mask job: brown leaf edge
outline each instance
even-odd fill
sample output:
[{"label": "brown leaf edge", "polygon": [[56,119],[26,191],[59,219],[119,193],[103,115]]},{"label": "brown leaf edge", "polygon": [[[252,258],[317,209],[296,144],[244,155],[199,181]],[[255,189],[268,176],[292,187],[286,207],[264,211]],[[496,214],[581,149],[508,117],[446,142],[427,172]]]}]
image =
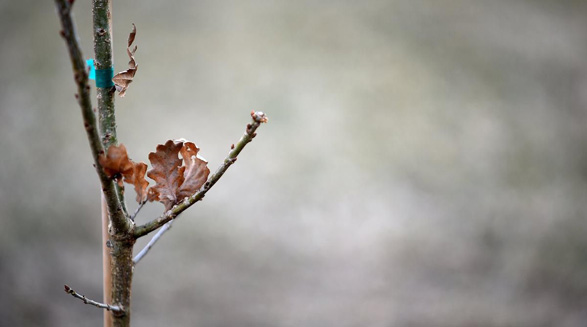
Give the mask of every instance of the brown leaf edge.
[{"label": "brown leaf edge", "polygon": [[133,29],[129,35],[128,42],[127,53],[130,59],[129,64],[129,68],[115,75],[112,80],[114,82],[116,90],[119,92],[119,96],[124,97],[127,89],[129,85],[133,80],[137,70],[138,66],[135,60],[134,55],[137,49],[136,45],[131,52],[131,46],[134,41],[136,34],[136,27],[134,23],[132,23]]}]

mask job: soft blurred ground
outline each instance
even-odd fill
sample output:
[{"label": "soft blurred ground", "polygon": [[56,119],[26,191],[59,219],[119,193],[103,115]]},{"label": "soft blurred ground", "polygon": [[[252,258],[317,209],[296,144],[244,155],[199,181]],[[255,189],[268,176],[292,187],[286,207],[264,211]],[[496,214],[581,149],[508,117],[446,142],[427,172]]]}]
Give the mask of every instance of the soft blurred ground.
[{"label": "soft blurred ground", "polygon": [[[251,109],[266,111],[271,120],[206,199],[187,212],[135,270],[132,321],[138,326],[587,326],[587,151],[587,3],[583,1],[423,1],[256,1],[125,1],[114,3],[116,71],[126,69],[125,43],[132,21],[138,26],[137,76],[124,99],[117,99],[119,135],[134,160],[144,161],[159,142],[180,137],[196,141],[214,171],[244,130]],[[0,1],[0,326],[100,326],[103,313],[63,293],[64,282],[92,298],[101,299],[101,266],[98,187],[74,94],[70,64],[51,1]],[[74,11],[86,57],[92,57],[90,4],[79,0]],[[157,216],[164,207],[151,203],[139,218],[140,223]]]}]

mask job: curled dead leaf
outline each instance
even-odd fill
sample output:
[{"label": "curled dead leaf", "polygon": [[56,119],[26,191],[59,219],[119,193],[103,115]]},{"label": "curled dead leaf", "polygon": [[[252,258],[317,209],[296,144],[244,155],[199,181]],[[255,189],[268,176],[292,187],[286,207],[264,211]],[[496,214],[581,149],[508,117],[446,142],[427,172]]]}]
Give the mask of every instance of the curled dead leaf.
[{"label": "curled dead leaf", "polygon": [[147,176],[155,181],[155,185],[151,187],[153,193],[158,193],[156,199],[164,204],[167,210],[171,208],[177,202],[177,190],[183,182],[183,170],[179,171],[182,163],[178,156],[178,154],[183,144],[177,144],[170,140],[163,145],[158,145],[155,152],[150,153],[148,156],[152,166],[151,170],[147,172]]},{"label": "curled dead leaf", "polygon": [[[157,183],[148,190],[148,197],[149,201],[157,200],[165,205],[167,211],[176,204],[197,191],[206,181],[210,172],[207,166],[207,162],[198,156],[199,149],[194,143],[181,140],[174,141],[170,140],[163,145],[158,145],[155,152],[149,153],[149,159],[153,168],[146,174]],[[183,159],[179,159],[179,154]],[[181,165],[183,160],[185,165]]]},{"label": "curled dead leaf", "polygon": [[199,189],[207,180],[210,171],[207,165],[207,161],[198,155],[199,149],[193,142],[185,142],[180,152],[181,155],[184,161],[185,168],[184,175],[184,182],[181,186],[178,193],[180,200],[191,195],[199,190]]},{"label": "curled dead leaf", "polygon": [[134,55],[137,49],[136,45],[131,51],[131,46],[134,41],[136,34],[136,27],[133,22],[133,28],[129,36],[128,42],[127,53],[130,59],[129,64],[129,68],[115,75],[112,80],[114,82],[116,90],[119,92],[119,97],[124,97],[127,89],[129,85],[133,80],[137,70],[138,66],[135,60]]},{"label": "curled dead leaf", "polygon": [[113,145],[109,147],[106,154],[102,154],[99,158],[99,162],[102,166],[106,175],[110,178],[115,178],[119,186],[123,188],[123,178],[126,183],[133,185],[137,194],[136,200],[140,203],[144,202],[147,198],[147,188],[149,183],[145,179],[145,174],[147,170],[147,165],[141,162],[136,163],[129,159],[126,148],[123,144],[117,145],[119,146]]},{"label": "curled dead leaf", "polygon": [[136,163],[133,162],[133,169],[132,174],[123,174],[124,178],[124,182],[134,185],[134,187],[136,194],[136,200],[138,203],[142,203],[146,201],[148,196],[147,189],[149,182],[145,180],[145,175],[147,171],[147,164],[142,162]]},{"label": "curled dead leaf", "polygon": [[118,146],[114,145],[110,146],[105,154],[100,155],[99,162],[102,166],[106,174],[109,178],[113,178],[117,176],[121,176],[127,174],[133,170],[133,165],[128,157],[126,148],[123,143]]},{"label": "curled dead leaf", "polygon": [[130,34],[129,33],[128,43],[127,47],[131,48],[130,47],[134,41],[136,34],[136,26],[133,22],[132,24],[133,28]]}]

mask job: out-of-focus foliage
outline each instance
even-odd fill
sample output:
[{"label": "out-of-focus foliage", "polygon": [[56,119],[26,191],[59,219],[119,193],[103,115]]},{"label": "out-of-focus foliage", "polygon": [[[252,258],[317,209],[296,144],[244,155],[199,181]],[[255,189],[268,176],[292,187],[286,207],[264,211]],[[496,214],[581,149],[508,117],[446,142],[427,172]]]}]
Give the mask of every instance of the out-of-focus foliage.
[{"label": "out-of-focus foliage", "polygon": [[[114,2],[114,46],[116,71],[125,69],[128,26],[134,22],[140,29],[141,73],[134,78],[132,96],[117,99],[119,137],[135,162],[147,161],[146,154],[163,140],[179,138],[198,140],[212,169],[221,163],[230,147],[241,135],[251,109],[266,111],[271,120],[202,203],[187,211],[135,270],[132,322],[137,326],[584,326],[587,321],[587,241],[585,237],[587,145],[587,6],[584,1],[433,1],[429,0],[363,1],[147,1],[140,3]],[[0,213],[0,326],[97,326],[103,313],[66,295],[62,289],[65,283],[91,298],[101,299],[99,188],[74,94],[70,65],[52,2],[25,0],[0,2]],[[92,57],[91,11],[88,3],[77,1],[74,11],[86,57]],[[161,206],[148,203],[136,220],[140,224],[160,214]]]}]

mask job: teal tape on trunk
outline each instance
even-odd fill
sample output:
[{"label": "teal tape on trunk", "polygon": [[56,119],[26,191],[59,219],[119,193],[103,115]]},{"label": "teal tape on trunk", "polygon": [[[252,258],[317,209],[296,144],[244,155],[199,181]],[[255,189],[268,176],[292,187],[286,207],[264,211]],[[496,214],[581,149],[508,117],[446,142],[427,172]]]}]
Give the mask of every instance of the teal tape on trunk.
[{"label": "teal tape on trunk", "polygon": [[86,63],[90,69],[89,70],[89,79],[94,80],[96,79],[95,68],[94,61],[93,59],[89,59],[85,61],[87,62]]},{"label": "teal tape on trunk", "polygon": [[109,68],[107,69],[97,69],[95,70],[96,76],[96,87],[101,88],[107,88],[115,86],[112,80],[114,76],[114,70],[113,68]]}]

